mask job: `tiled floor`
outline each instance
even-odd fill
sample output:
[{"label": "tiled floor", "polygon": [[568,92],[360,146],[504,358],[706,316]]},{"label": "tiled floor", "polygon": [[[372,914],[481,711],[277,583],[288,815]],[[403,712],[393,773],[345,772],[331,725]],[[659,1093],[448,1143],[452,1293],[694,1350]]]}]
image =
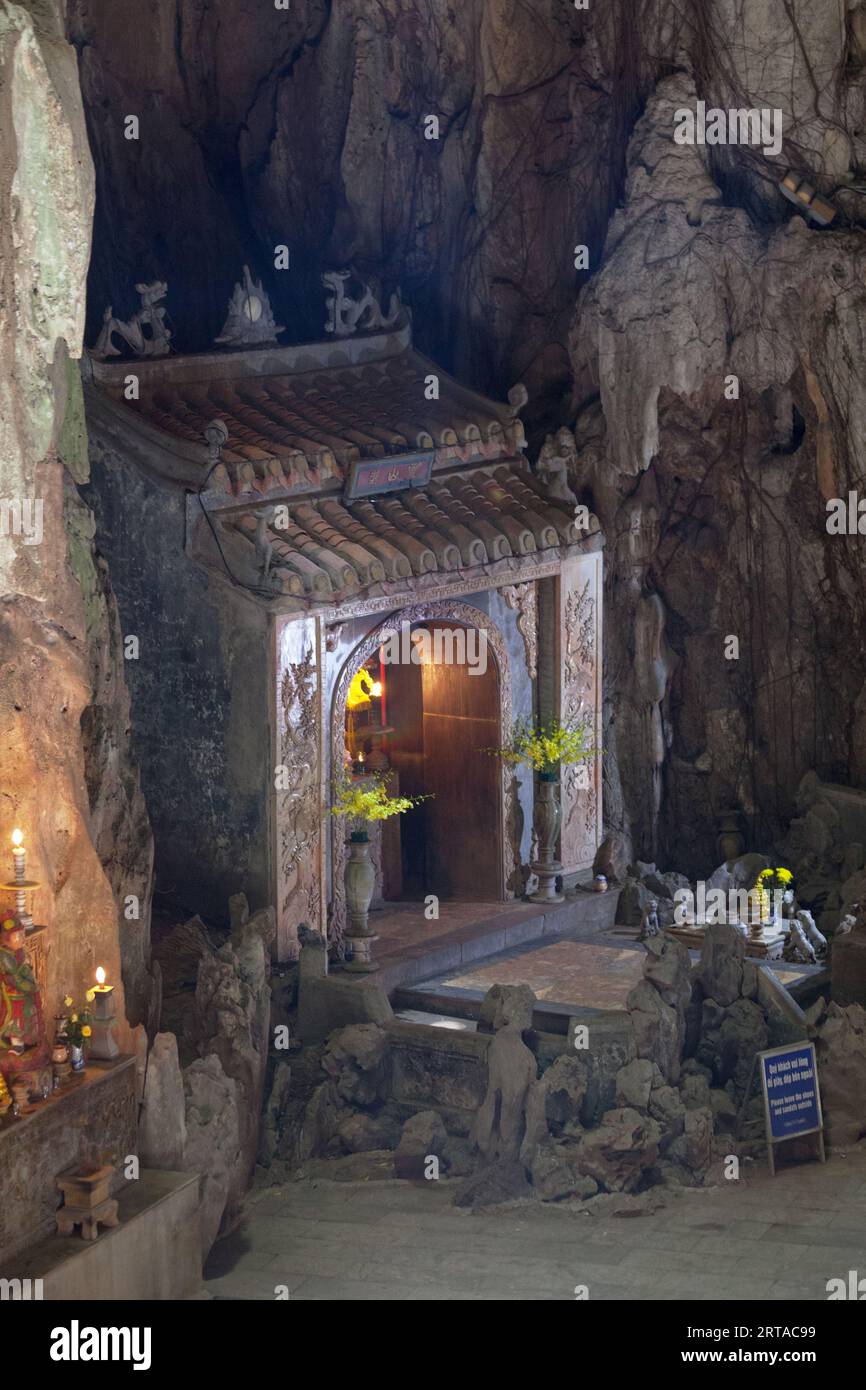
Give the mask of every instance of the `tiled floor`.
[{"label": "tiled floor", "polygon": [[293,1300],[573,1300],[576,1285],[588,1285],[590,1300],[825,1300],[827,1281],[855,1270],[866,1276],[866,1142],[847,1155],[837,1154],[825,1165],[806,1163],[785,1169],[774,1179],[761,1167],[717,1188],[671,1193],[661,1211],[627,1219],[586,1215],[577,1204],[527,1204],[479,1215],[452,1206],[447,1182],[395,1182],[340,1183],[299,1181],[253,1199],[243,1228],[215,1249],[206,1288],[216,1298],[272,1300],[283,1285]]},{"label": "tiled floor", "polygon": [[446,976],[438,984],[486,992],[492,984],[529,984],[539,1000],[591,1008],[608,1009],[625,1008],[627,995],[642,977],[645,952],[641,946],[614,944],[599,937],[591,941],[560,941],[519,950],[486,961],[469,970]]}]

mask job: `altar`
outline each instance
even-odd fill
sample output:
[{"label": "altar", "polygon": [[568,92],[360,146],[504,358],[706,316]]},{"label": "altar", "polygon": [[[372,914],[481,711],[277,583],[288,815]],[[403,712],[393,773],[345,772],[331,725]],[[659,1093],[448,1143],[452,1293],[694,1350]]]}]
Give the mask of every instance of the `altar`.
[{"label": "altar", "polygon": [[[789,922],[781,916],[773,916],[769,920],[746,924],[738,919],[730,923],[742,931],[746,944],[745,956],[760,960],[777,960],[782,958],[784,946],[788,934]],[[715,924],[715,918],[708,920],[705,914],[689,913],[685,922],[664,929],[667,933],[683,943],[691,950],[701,952],[707,926]]]}]

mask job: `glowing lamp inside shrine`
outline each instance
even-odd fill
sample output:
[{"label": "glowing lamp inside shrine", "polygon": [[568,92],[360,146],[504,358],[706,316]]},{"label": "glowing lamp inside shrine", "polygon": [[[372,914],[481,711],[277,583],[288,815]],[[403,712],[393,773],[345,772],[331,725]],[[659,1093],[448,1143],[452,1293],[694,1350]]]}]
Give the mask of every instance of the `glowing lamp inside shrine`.
[{"label": "glowing lamp inside shrine", "polygon": [[371,687],[370,693],[373,698],[380,698],[382,694],[382,683],[378,680],[374,680]]},{"label": "glowing lamp inside shrine", "polygon": [[23,832],[17,828],[13,830],[12,837],[12,841],[14,848],[18,849],[22,846],[23,838]]}]

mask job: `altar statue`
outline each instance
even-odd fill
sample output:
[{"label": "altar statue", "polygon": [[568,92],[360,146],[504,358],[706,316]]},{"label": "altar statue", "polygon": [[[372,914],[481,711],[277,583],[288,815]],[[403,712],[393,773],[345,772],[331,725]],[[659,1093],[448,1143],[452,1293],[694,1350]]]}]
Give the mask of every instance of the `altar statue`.
[{"label": "altar statue", "polygon": [[44,1065],[48,1055],[48,1049],[39,990],[29,960],[25,945],[26,932],[22,924],[16,917],[7,917],[0,925],[0,1068],[7,1080],[22,1073]]}]

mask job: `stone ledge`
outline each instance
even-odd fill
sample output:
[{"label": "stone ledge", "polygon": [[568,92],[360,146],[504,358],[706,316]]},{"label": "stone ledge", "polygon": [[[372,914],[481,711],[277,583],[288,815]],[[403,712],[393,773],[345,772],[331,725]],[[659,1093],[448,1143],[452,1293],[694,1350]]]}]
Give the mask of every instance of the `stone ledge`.
[{"label": "stone ledge", "polygon": [[199,1174],[145,1169],[138,1180],[126,1182],[118,1196],[120,1225],[101,1233],[96,1241],[86,1242],[77,1236],[49,1236],[5,1263],[0,1278],[42,1280],[45,1301],[156,1301],[185,1299],[197,1295],[201,1281],[199,1217]]}]

